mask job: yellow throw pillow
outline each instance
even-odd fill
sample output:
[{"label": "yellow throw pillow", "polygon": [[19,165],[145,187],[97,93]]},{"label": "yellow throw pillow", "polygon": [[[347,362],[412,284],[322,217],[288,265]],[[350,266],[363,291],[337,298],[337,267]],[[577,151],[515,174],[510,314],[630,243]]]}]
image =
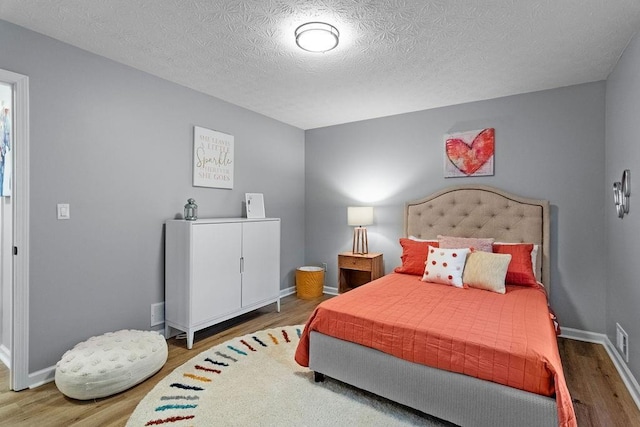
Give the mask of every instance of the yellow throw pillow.
[{"label": "yellow throw pillow", "polygon": [[500,254],[477,251],[469,254],[466,263],[463,274],[463,282],[465,286],[492,291],[497,293],[504,294],[506,290],[505,283],[505,279],[511,258],[511,254]]}]

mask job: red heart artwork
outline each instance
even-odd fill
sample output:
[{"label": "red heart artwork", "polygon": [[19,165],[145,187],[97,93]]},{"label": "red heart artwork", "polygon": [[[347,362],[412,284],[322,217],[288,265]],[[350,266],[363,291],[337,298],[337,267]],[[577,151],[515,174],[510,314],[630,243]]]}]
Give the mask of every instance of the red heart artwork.
[{"label": "red heart artwork", "polygon": [[488,128],[480,131],[470,143],[453,135],[446,139],[445,147],[447,156],[451,162],[458,170],[467,175],[472,175],[476,172],[492,158],[494,154],[495,132],[493,128]]}]

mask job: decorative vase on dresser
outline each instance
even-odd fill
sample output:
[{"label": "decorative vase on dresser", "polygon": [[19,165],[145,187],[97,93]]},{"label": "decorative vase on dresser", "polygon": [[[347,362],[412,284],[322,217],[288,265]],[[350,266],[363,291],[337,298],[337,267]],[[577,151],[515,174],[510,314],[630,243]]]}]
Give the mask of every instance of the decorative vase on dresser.
[{"label": "decorative vase on dresser", "polygon": [[277,310],[280,311],[280,219],[274,218],[248,219],[244,218],[217,218],[192,221],[170,220],[166,222],[165,259],[165,326],[167,338],[176,335],[175,330],[185,332],[187,336],[187,348],[191,349],[195,332],[237,316],[273,303],[277,303]]}]

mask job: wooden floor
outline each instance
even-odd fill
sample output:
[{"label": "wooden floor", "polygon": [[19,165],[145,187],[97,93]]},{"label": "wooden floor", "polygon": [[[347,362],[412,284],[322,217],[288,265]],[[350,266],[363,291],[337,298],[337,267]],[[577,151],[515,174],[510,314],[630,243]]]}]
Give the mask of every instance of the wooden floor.
[{"label": "wooden floor", "polygon": [[[108,398],[85,402],[68,399],[59,392],[52,382],[32,390],[17,392],[8,391],[8,371],[0,367],[0,426],[120,426],[124,425],[140,400],[165,376],[200,352],[233,337],[272,327],[304,323],[314,307],[328,296],[309,301],[301,300],[292,295],[283,299],[281,312],[277,313],[273,305],[198,333],[192,350],[186,349],[184,340],[169,339],[169,357],[167,363],[156,375],[132,389]],[[568,385],[572,396],[580,427],[599,426],[614,427],[640,426],[640,411],[632,399],[602,345],[559,339],[559,346]]]},{"label": "wooden floor", "polygon": [[640,426],[640,411],[633,400],[607,353],[602,345],[560,338],[559,343],[559,348],[566,380],[573,400],[579,427]]}]

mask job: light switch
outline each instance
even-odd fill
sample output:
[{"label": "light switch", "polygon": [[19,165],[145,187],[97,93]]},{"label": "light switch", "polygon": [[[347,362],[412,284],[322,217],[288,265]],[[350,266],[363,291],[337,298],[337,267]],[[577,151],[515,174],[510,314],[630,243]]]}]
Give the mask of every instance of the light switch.
[{"label": "light switch", "polygon": [[66,220],[70,219],[70,208],[69,204],[63,203],[65,204],[57,204],[57,219],[60,220]]}]

